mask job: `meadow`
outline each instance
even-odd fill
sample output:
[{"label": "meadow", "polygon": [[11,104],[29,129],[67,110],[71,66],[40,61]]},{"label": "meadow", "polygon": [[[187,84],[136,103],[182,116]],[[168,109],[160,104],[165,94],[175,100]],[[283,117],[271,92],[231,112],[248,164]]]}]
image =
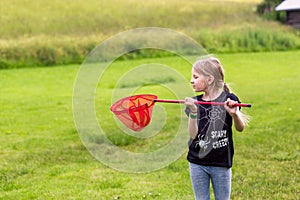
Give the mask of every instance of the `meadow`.
[{"label": "meadow", "polygon": [[[2,70],[0,74],[0,85],[1,91],[0,102],[1,106],[0,119],[0,199],[175,199],[186,200],[194,198],[189,177],[188,165],[185,152],[179,159],[162,169],[146,173],[127,173],[112,169],[98,161],[90,154],[83,144],[76,129],[72,112],[72,99],[74,82],[80,67],[79,65],[66,65],[49,68],[30,68]],[[299,104],[300,64],[300,51],[287,51],[283,52],[216,54],[220,59],[226,71],[226,82],[230,83],[234,91],[243,101],[253,105],[252,109],[244,109],[252,118],[250,125],[242,133],[234,132],[235,151],[232,186],[232,199],[297,199],[300,186],[299,173],[300,168],[299,147],[300,113]],[[176,121],[170,121],[167,130],[148,139],[136,138],[126,135],[119,140],[113,137],[114,134],[122,135],[115,123],[105,123],[103,127],[111,130],[108,136],[117,145],[121,148],[134,151],[138,149],[146,151],[160,148],[155,144],[165,145],[176,130]],[[111,72],[104,76],[103,84],[98,87],[95,101],[97,114],[100,120],[110,122],[112,115],[109,109],[111,101],[101,104],[97,103],[103,97],[109,99],[121,72],[111,68]],[[122,67],[122,71],[127,71],[134,66],[138,66],[144,63],[162,63],[175,69],[183,75],[188,81],[190,77],[190,66],[174,57],[116,61],[114,65]],[[168,108],[174,116],[177,112],[176,108]],[[128,85],[123,85],[124,88],[132,87],[137,79]],[[161,92],[161,96],[169,94]]]},{"label": "meadow", "polygon": [[[200,44],[210,53],[214,53],[222,61],[226,74],[226,81],[243,102],[253,104],[251,109],[243,109],[251,118],[251,122],[243,133],[234,132],[235,152],[232,182],[232,199],[298,199],[300,186],[299,172],[300,168],[300,140],[299,136],[300,124],[299,91],[300,79],[300,42],[299,31],[279,23],[261,18],[256,14],[256,6],[262,0],[213,0],[209,1],[189,0],[153,0],[149,1],[129,0],[63,0],[42,1],[38,0],[0,0],[0,178],[0,199],[44,199],[171,199],[186,200],[193,199],[193,194],[185,151],[180,157],[161,169],[140,173],[130,173],[114,169],[91,154],[85,139],[99,147],[105,141],[103,135],[90,135],[84,138],[78,129],[74,115],[74,87],[81,64],[94,47],[120,32],[142,27],[162,27],[172,29],[191,37]],[[121,57],[112,63],[99,81],[94,96],[95,115],[105,134],[112,144],[124,150],[139,153],[155,151],[170,143],[178,130],[179,115],[183,108],[176,105],[155,105],[152,122],[149,126],[156,128],[155,124],[161,125],[161,121],[167,120],[162,129],[149,137],[136,133],[125,134],[119,127],[109,109],[110,105],[121,95],[147,92],[156,94],[163,98],[175,98],[173,91],[167,90],[169,86],[181,84],[178,80],[169,76],[163,77],[158,73],[146,71],[151,79],[141,79],[146,76],[135,71],[136,67],[157,63],[175,70],[188,82],[190,78],[190,63],[164,51],[141,50]],[[184,139],[182,145],[188,144]]]},{"label": "meadow", "polygon": [[256,6],[261,1],[239,0],[221,0],[207,1],[189,0],[185,1],[171,0],[166,1],[156,0],[149,2],[134,0],[116,0],[104,1],[92,0],[62,1],[56,0],[45,2],[37,0],[28,1],[24,0],[0,0],[0,11],[1,15],[0,22],[0,69],[43,66],[48,66],[70,64],[80,64],[91,50],[101,42],[120,32],[141,27],[161,27],[173,29],[192,37],[211,53],[254,52],[299,49],[300,45],[299,32],[279,23],[261,18],[256,12]]}]

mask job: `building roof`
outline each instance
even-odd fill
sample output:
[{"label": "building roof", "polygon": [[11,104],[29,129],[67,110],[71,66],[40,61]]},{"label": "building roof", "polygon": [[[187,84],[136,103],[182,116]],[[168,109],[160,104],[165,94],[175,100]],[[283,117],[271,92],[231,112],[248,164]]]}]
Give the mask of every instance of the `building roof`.
[{"label": "building roof", "polygon": [[275,8],[276,11],[280,11],[293,10],[300,10],[300,0],[284,0],[283,2],[276,7]]}]

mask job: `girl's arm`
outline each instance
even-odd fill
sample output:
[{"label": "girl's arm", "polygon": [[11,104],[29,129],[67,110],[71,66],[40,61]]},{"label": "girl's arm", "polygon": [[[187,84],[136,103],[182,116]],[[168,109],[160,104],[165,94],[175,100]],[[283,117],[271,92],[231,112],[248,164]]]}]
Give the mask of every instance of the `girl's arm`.
[{"label": "girl's arm", "polygon": [[186,98],[185,100],[185,104],[190,110],[190,112],[188,122],[188,130],[190,137],[190,138],[195,139],[197,135],[198,131],[197,118],[197,108],[195,104],[194,103],[195,100],[191,98]]},{"label": "girl's arm", "polygon": [[[190,137],[190,138],[195,139],[197,135],[198,131],[197,118],[197,113],[190,113],[188,124],[188,130]],[[194,114],[195,118],[190,117],[193,116]]]},{"label": "girl's arm", "polygon": [[242,132],[244,130],[245,124],[242,114],[239,109],[239,108],[233,105],[239,102],[235,101],[234,101],[228,98],[225,102],[224,104],[225,108],[230,115],[232,116],[234,123],[235,129],[240,132]]}]

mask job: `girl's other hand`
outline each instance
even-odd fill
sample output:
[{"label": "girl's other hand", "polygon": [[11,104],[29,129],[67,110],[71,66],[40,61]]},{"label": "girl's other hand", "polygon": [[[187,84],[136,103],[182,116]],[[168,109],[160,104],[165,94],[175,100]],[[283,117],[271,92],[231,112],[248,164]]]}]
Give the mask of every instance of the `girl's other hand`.
[{"label": "girl's other hand", "polygon": [[194,102],[196,101],[192,98],[186,97],[185,100],[185,102],[184,102],[187,107],[189,108],[192,113],[196,113],[197,111],[197,107]]},{"label": "girl's other hand", "polygon": [[224,102],[224,106],[227,111],[231,116],[237,113],[238,109],[238,108],[237,106],[233,106],[239,102],[229,99],[231,98],[226,98],[228,99]]}]

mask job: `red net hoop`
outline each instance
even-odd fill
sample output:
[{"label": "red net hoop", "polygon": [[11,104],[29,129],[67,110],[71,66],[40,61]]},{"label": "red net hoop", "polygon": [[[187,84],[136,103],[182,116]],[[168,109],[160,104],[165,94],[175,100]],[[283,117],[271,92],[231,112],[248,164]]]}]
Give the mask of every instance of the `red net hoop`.
[{"label": "red net hoop", "polygon": [[122,123],[132,130],[135,131],[139,132],[140,131],[150,123],[152,112],[153,106],[155,102],[153,100],[157,99],[157,95],[146,94],[142,94],[140,95],[136,95],[124,98],[119,100],[113,104],[110,108],[110,109]]}]

